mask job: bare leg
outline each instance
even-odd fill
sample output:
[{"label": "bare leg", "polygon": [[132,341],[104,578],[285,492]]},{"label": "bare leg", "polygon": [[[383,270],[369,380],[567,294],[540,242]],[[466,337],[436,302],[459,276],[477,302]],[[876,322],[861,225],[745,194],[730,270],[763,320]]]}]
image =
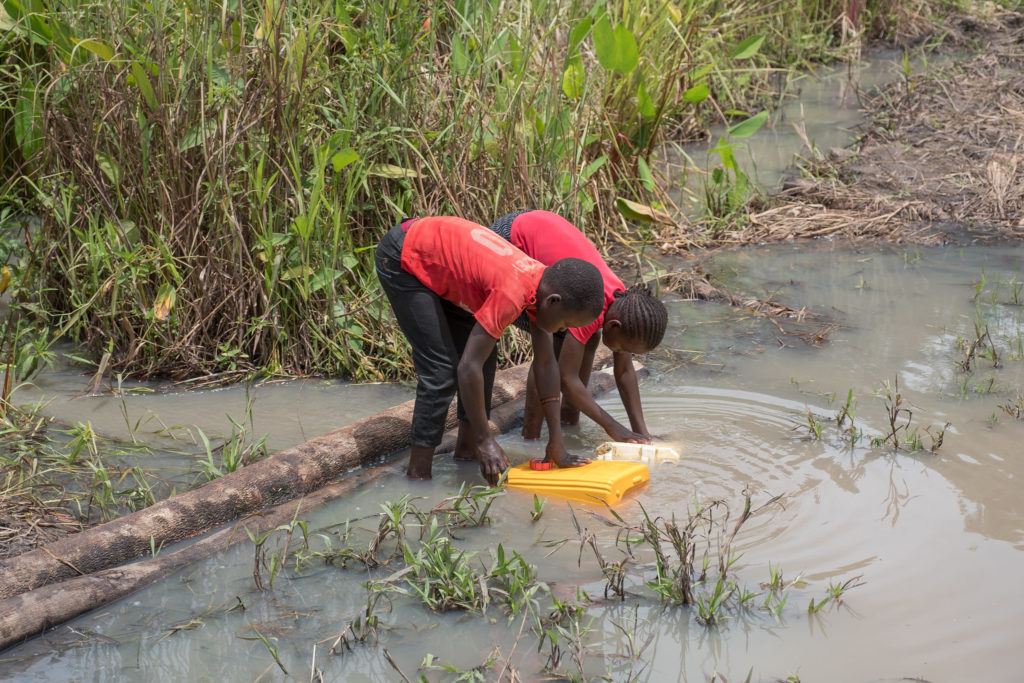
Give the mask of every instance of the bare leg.
[{"label": "bare leg", "polygon": [[541,435],[541,428],[544,421],[544,416],[537,391],[532,364],[528,375],[526,397],[524,411],[522,434],[523,438],[530,440],[539,439]]},{"label": "bare leg", "polygon": [[408,478],[415,479],[432,479],[432,465],[434,448],[430,447],[412,447],[409,463],[406,474]]},{"label": "bare leg", "polygon": [[475,461],[479,459],[479,454],[473,439],[472,430],[467,420],[459,420],[458,434],[454,454],[455,460]]}]

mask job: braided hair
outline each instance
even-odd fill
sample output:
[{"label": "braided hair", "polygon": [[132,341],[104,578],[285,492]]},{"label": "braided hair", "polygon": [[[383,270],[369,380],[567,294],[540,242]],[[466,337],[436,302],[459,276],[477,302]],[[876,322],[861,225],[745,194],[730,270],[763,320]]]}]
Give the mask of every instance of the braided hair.
[{"label": "braided hair", "polygon": [[620,321],[623,334],[629,338],[642,342],[648,350],[653,350],[661,343],[667,327],[668,313],[663,303],[654,296],[648,285],[642,283],[631,286],[626,292],[619,291],[615,293],[615,298],[606,315]]}]

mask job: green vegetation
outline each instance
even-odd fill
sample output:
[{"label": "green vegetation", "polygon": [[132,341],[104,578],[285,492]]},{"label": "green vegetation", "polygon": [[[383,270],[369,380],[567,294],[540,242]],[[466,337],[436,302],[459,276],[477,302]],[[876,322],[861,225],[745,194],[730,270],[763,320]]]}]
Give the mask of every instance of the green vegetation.
[{"label": "green vegetation", "polygon": [[[329,2],[254,0],[119,2],[4,0],[1,17],[4,78],[0,93],[4,178],[0,211],[20,320],[8,333],[21,379],[39,362],[50,338],[68,336],[98,353],[111,352],[112,367],[138,375],[235,377],[252,373],[318,373],[366,378],[401,375],[409,368],[372,269],[373,245],[386,227],[408,214],[455,213],[487,224],[497,214],[523,205],[561,211],[598,239],[622,234],[622,222],[666,221],[671,211],[652,169],[651,156],[659,142],[699,137],[710,119],[728,120],[737,139],[762,123],[775,69],[846,55],[860,44],[843,29],[843,3],[835,0],[776,3],[648,0],[608,5],[570,0]],[[951,2],[871,0],[862,8],[860,22],[879,35],[893,36]],[[729,138],[718,145],[723,164],[712,185],[716,213],[726,213],[744,202],[749,183],[731,159]]]},{"label": "green vegetation", "polygon": [[[380,632],[395,625],[395,617],[387,618],[398,600],[411,601],[433,612],[462,611],[461,620],[479,619],[481,624],[505,619],[512,634],[518,631],[512,651],[504,655],[497,644],[482,664],[463,671],[427,653],[422,660],[419,671],[445,672],[457,680],[490,680],[486,673],[503,662],[508,666],[522,637],[535,637],[544,674],[571,680],[590,680],[586,670],[594,666],[591,623],[598,618],[592,608],[608,608],[629,598],[634,601],[632,621],[610,622],[623,636],[626,647],[623,664],[642,665],[646,643],[638,633],[640,604],[662,603],[666,609],[688,609],[693,619],[706,628],[722,627],[731,619],[783,618],[800,610],[785,610],[790,592],[808,587],[801,575],[787,581],[778,565],[769,564],[769,578],[756,592],[741,586],[737,573],[738,555],[732,548],[737,535],[751,517],[775,507],[782,497],[773,497],[754,507],[749,493],[744,493],[741,510],[732,509],[724,500],[696,501],[679,516],[653,517],[640,505],[638,521],[630,521],[609,507],[607,516],[587,512],[603,531],[601,539],[572,508],[568,511],[577,536],[543,543],[555,550],[577,546],[580,565],[591,551],[605,579],[604,602],[576,584],[574,599],[560,595],[524,556],[499,542],[491,551],[463,550],[467,532],[488,523],[487,512],[504,489],[479,486],[464,488],[426,511],[408,497],[382,504],[365,553],[348,523],[309,535],[303,523],[295,520],[263,535],[250,535],[255,550],[254,583],[260,591],[272,589],[276,575],[302,576],[315,558],[335,566],[356,560],[355,574],[368,573],[365,604],[347,618],[329,650],[335,654],[350,651],[359,645],[380,646]],[[862,585],[861,577],[830,581],[821,596],[809,599],[808,615],[843,605],[847,591]],[[296,528],[302,531],[301,547],[288,551]],[[608,560],[606,553],[620,552],[621,560]],[[277,550],[267,551],[270,538],[276,539]],[[382,650],[391,667],[398,665]],[[270,582],[264,580],[263,569],[269,572]],[[470,514],[454,514],[460,508]]]}]

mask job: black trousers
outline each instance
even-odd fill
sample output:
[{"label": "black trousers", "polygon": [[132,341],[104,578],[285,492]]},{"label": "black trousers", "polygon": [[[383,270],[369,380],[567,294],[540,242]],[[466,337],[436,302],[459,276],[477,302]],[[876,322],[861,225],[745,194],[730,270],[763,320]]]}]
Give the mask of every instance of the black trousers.
[{"label": "black trousers", "polygon": [[[476,320],[470,313],[441,298],[401,267],[401,254],[406,232],[396,225],[381,239],[376,252],[376,269],[378,277],[400,327],[412,347],[412,357],[418,380],[412,428],[412,445],[420,447],[436,447],[442,441],[447,411],[458,387],[458,364]],[[485,408],[489,417],[497,355],[496,347],[483,366]],[[456,408],[460,420],[466,419],[461,397]]]}]

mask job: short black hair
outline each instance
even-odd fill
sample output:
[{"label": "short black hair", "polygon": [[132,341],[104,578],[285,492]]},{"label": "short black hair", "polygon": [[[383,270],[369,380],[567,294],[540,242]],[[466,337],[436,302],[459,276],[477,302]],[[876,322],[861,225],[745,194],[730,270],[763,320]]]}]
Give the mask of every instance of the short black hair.
[{"label": "short black hair", "polygon": [[626,337],[639,341],[650,351],[661,343],[667,327],[668,313],[663,303],[655,297],[648,285],[640,283],[633,286],[624,292],[616,292],[616,297],[610,307],[607,315],[618,320]]},{"label": "short black hair", "polygon": [[554,292],[560,295],[563,306],[570,311],[591,314],[595,319],[604,311],[604,288],[602,276],[594,265],[584,260],[576,258],[564,258],[546,268],[542,279],[549,284]]}]

